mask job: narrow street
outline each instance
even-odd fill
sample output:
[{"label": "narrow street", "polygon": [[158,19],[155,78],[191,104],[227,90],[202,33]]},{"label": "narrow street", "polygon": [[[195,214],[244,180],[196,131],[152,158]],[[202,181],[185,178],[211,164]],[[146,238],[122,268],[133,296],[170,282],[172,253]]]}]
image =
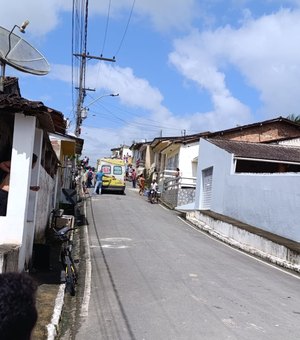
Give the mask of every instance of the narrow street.
[{"label": "narrow street", "polygon": [[177,212],[169,210],[157,204],[150,204],[145,197],[140,197],[136,191],[128,186],[125,196],[109,194],[94,196],[87,200],[88,239],[91,263],[91,281],[86,280],[82,294],[82,301],[79,305],[78,318],[72,338],[79,340],[108,339],[137,340],[178,339],[182,340],[205,339],[214,340],[227,339],[262,339],[279,340],[298,339],[300,331],[300,313],[299,276],[286,272],[231,248],[195,229],[183,221]]}]

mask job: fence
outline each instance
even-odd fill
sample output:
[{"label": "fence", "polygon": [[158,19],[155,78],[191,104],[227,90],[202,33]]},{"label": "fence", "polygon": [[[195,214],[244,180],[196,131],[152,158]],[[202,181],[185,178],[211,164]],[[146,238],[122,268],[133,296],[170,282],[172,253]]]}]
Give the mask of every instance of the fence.
[{"label": "fence", "polygon": [[196,177],[183,177],[185,176],[175,177],[176,171],[172,170],[165,170],[158,175],[158,182],[159,188],[161,192],[161,198],[162,202],[166,204],[172,208],[194,202],[195,201]]}]

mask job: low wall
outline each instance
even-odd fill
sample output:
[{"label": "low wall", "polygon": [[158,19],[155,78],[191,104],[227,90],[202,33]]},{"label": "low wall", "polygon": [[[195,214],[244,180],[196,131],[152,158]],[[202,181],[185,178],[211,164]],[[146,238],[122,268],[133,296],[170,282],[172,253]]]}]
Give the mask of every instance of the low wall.
[{"label": "low wall", "polygon": [[234,224],[208,215],[198,210],[195,210],[186,212],[186,219],[191,222],[200,229],[205,231],[224,242],[240,249],[248,253],[255,255],[281,266],[295,271],[300,272],[300,243],[294,242],[288,239],[282,237],[242,223],[241,224],[245,226],[239,227],[235,222]]},{"label": "low wall", "polygon": [[195,201],[195,188],[186,188],[180,187],[182,188],[176,188],[167,190],[162,192],[161,198],[162,202],[169,206],[169,207],[173,209],[177,206],[179,206],[191,203]]}]

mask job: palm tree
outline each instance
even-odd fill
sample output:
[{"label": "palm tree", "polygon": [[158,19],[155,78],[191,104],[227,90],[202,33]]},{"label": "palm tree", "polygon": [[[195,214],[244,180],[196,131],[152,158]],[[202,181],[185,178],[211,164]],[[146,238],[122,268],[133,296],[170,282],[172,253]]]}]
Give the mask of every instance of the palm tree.
[{"label": "palm tree", "polygon": [[287,120],[288,119],[296,123],[300,124],[300,115],[291,114],[287,116]]}]

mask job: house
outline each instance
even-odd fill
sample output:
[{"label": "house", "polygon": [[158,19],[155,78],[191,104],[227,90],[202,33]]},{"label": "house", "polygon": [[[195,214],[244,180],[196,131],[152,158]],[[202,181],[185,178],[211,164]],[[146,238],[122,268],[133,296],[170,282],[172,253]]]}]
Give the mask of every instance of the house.
[{"label": "house", "polygon": [[[259,143],[288,144],[297,145],[297,140],[299,146],[300,132],[300,125],[288,119],[281,117],[258,122],[242,126],[239,126],[232,128],[209,133],[209,132],[202,133],[200,137],[207,139],[214,140],[212,139],[239,141]],[[197,169],[199,165],[198,154],[193,160],[194,168],[193,172],[197,173]],[[178,201],[178,208],[179,210],[181,205],[188,204]]]},{"label": "house", "polygon": [[258,122],[250,124],[236,127],[207,134],[206,138],[212,139],[213,138],[222,139],[226,139],[239,141],[252,142],[264,143],[300,137],[300,125],[286,118],[280,117],[272,119]]},{"label": "house", "polygon": [[[0,161],[11,160],[10,177],[10,188],[8,198],[6,216],[0,216],[0,271],[27,269],[30,265],[34,240],[41,239],[46,228],[50,210],[58,205],[60,193],[58,169],[62,164],[60,160],[54,151],[49,138],[49,133],[65,133],[66,125],[61,113],[45,106],[40,102],[27,100],[21,96],[17,78],[5,77],[3,84],[3,90],[0,94]],[[32,168],[33,153],[39,157],[34,168]],[[29,186],[40,186],[38,193],[30,191]],[[13,261],[7,261],[7,257],[12,257]]]},{"label": "house", "polygon": [[137,175],[140,175],[142,172],[146,178],[150,178],[152,173],[154,172],[153,163],[153,154],[152,150],[150,146],[151,142],[147,142],[146,141],[142,142],[134,142],[130,147],[130,149],[132,153],[132,167],[136,169]]},{"label": "house", "polygon": [[192,210],[201,212],[207,210],[236,219],[242,222],[272,233],[298,242],[300,241],[299,220],[300,189],[298,184],[300,177],[300,148],[281,145],[241,142],[218,139],[200,139],[199,162],[197,180],[196,200]]},{"label": "house", "polygon": [[111,158],[116,158],[124,160],[125,163],[131,164],[132,153],[129,146],[125,145],[120,145],[120,147],[113,148],[111,149],[112,155],[111,153]]},{"label": "house", "polygon": [[[154,154],[154,166],[158,174],[158,181],[161,192],[162,190],[161,200],[170,207],[173,208],[179,205],[186,204],[195,200],[195,192],[197,169],[197,159],[199,147],[199,140],[201,136],[206,136],[207,132],[202,133],[173,137],[159,137],[154,139],[151,143],[151,147]],[[180,181],[175,178],[176,168],[180,168]]]}]

